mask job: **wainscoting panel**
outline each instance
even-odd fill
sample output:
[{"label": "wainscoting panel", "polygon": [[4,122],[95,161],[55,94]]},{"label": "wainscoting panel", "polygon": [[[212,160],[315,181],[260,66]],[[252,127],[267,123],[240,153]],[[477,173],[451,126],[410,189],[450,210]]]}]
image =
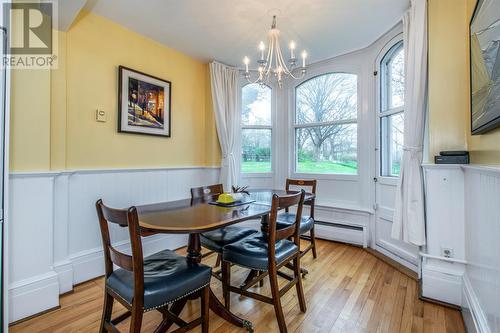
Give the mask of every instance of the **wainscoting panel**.
[{"label": "wainscoting panel", "polygon": [[[427,232],[428,244],[422,260],[423,295],[432,298],[462,306],[464,318],[469,332],[500,332],[500,183],[500,168],[471,165],[426,165],[424,168],[426,180],[427,220]],[[452,249],[451,259],[443,256],[443,249]]]},{"label": "wainscoting panel", "polygon": [[[189,167],[191,168],[72,171],[36,173],[17,173],[10,176],[9,284],[10,304],[9,323],[54,307],[58,305],[59,294],[70,291],[74,285],[102,275],[104,271],[101,239],[94,205],[97,199],[102,198],[106,204],[115,207],[127,207],[133,205],[170,201],[189,197],[189,188],[217,182],[219,172],[218,168]],[[156,235],[142,239],[145,255],[167,248],[177,248],[187,244],[187,237],[183,235]],[[124,228],[116,227],[111,230],[112,242],[123,251],[129,251],[128,233]]]},{"label": "wainscoting panel", "polygon": [[467,286],[467,293],[472,301],[471,305],[476,307],[471,310],[474,320],[478,324],[480,332],[484,330],[484,318],[491,332],[500,332],[500,169],[482,168],[464,167],[465,181],[465,250],[467,261],[465,277],[470,283],[464,284],[464,290]]}]

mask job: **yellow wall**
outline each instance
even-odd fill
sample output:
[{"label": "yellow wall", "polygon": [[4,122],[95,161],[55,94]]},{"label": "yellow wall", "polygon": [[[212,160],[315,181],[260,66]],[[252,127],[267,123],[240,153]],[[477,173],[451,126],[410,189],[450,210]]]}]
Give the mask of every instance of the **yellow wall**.
[{"label": "yellow wall", "polygon": [[469,23],[477,0],[429,0],[428,16],[429,22],[429,149],[430,159],[442,150],[461,149],[468,149],[471,154],[471,162],[479,164],[500,164],[500,128],[486,134],[471,136],[470,131],[469,54]]},{"label": "yellow wall", "polygon": [[47,170],[50,168],[50,71],[46,70],[13,70],[11,74],[11,112],[10,165],[18,171]]},{"label": "yellow wall", "polygon": [[[59,32],[59,69],[50,71],[13,71],[12,76],[12,86],[11,171],[114,168],[219,165],[220,155],[213,117],[208,76],[208,65],[158,43],[101,17],[86,12],[81,14],[68,32]],[[117,99],[118,65],[123,65],[168,80],[172,82],[172,137],[168,138],[129,134],[117,133]],[[95,121],[95,112],[97,108],[105,109],[108,122],[100,123]]]},{"label": "yellow wall", "polygon": [[468,109],[468,87],[466,79],[468,72],[466,55],[468,51],[466,38],[467,34],[465,0],[428,0],[429,65],[429,151],[431,159],[442,150],[454,150],[466,149],[466,139],[465,135],[467,126],[465,115]]}]

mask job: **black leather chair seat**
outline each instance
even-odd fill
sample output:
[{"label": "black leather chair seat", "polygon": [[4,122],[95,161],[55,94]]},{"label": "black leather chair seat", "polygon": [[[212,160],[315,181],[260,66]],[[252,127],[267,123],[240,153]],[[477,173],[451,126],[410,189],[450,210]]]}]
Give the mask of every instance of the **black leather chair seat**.
[{"label": "black leather chair seat", "polygon": [[[211,273],[211,268],[205,265],[188,263],[185,257],[181,256],[170,250],[164,250],[144,258],[144,309],[147,311],[163,306],[192,293],[204,287],[210,283]],[[111,289],[130,304],[132,303],[134,288],[134,283],[133,272],[122,269],[116,269],[109,277],[106,282],[107,287]]]},{"label": "black leather chair seat", "polygon": [[[277,216],[277,230],[282,229],[291,226],[295,221],[296,215],[292,213],[282,213]],[[313,228],[314,224],[314,219],[311,217],[302,217],[301,220],[299,233],[302,235],[308,232]]]},{"label": "black leather chair seat", "polygon": [[[260,232],[235,243],[224,246],[223,257],[224,260],[245,267],[263,271],[267,271],[269,266],[268,255],[268,241],[267,236]],[[276,261],[278,265],[298,251],[298,248],[292,241],[284,239],[277,242],[275,247],[276,253]]]},{"label": "black leather chair seat", "polygon": [[229,226],[221,228],[201,234],[201,242],[202,246],[218,253],[221,253],[223,247],[229,244],[234,243],[254,234],[258,233],[258,231],[254,229],[242,227],[234,226]]}]

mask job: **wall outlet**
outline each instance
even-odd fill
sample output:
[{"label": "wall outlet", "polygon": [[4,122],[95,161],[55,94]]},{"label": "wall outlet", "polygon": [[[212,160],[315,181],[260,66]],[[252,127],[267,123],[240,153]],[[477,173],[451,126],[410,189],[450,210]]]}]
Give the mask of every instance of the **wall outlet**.
[{"label": "wall outlet", "polygon": [[441,250],[441,256],[444,257],[449,258],[453,258],[454,254],[454,252],[452,248],[446,248],[442,247]]},{"label": "wall outlet", "polygon": [[106,122],[106,113],[105,111],[101,109],[97,109],[96,112],[96,121],[99,122]]}]

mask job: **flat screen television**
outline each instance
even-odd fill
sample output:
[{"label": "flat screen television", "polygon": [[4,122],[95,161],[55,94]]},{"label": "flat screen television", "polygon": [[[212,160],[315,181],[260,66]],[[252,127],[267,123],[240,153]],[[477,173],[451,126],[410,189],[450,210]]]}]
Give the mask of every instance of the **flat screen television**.
[{"label": "flat screen television", "polygon": [[471,85],[471,128],[472,134],[482,134],[495,128],[500,126],[500,0],[479,0],[476,5],[473,16],[470,23],[470,67]]}]

